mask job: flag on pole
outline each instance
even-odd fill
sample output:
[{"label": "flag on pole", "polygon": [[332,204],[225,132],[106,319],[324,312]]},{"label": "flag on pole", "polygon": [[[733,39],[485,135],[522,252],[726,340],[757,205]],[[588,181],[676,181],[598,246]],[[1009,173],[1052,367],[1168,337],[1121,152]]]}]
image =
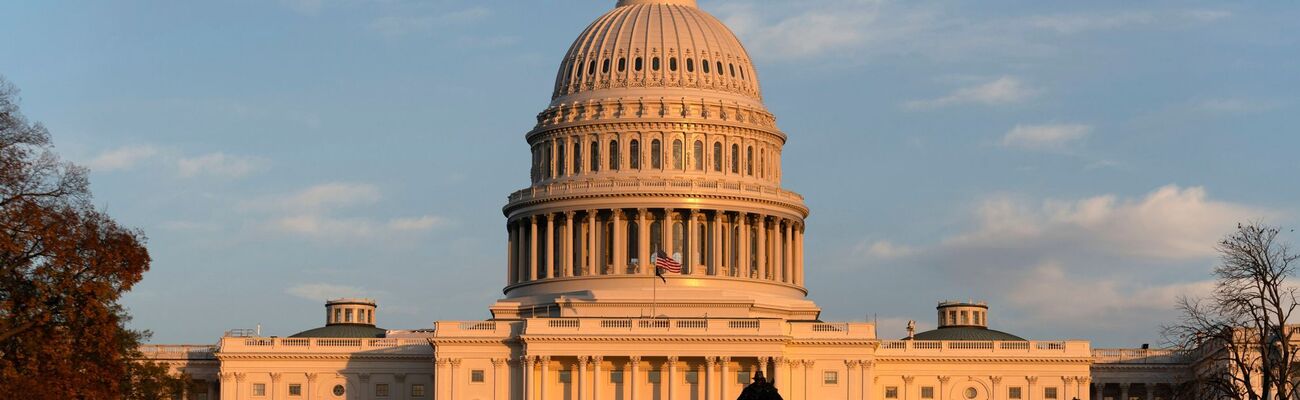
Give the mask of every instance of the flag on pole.
[{"label": "flag on pole", "polygon": [[680,263],[661,250],[655,254],[656,275],[666,282],[666,278],[664,278],[663,273],[664,271],[681,274],[682,268]]}]

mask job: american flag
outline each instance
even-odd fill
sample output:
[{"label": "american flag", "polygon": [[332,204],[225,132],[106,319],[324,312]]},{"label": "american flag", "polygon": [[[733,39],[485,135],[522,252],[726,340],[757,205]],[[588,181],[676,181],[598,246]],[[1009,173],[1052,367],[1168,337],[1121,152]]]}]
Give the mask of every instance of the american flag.
[{"label": "american flag", "polygon": [[661,250],[655,254],[655,264],[657,269],[673,273],[681,273],[682,267],[680,263],[667,255],[666,253]]}]

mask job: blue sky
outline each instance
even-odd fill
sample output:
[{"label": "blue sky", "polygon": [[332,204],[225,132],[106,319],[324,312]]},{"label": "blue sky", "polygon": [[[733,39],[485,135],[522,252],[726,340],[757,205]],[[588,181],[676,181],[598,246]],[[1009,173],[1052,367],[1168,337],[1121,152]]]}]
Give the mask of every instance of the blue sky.
[{"label": "blue sky", "polygon": [[[994,327],[1036,339],[1087,338],[1104,347],[1156,343],[1176,295],[1204,293],[1215,258],[1213,244],[1242,220],[1259,219],[1291,227],[1297,224],[1300,127],[1300,7],[1290,3],[1146,2],[701,1],[701,7],[726,21],[741,37],[757,64],[766,103],[790,138],[784,153],[785,185],[805,195],[813,213],[808,221],[807,284],[827,320],[879,319],[881,336],[900,336],[909,318],[931,327],[936,300],[987,299]],[[299,1],[275,2],[25,2],[0,5],[0,73],[23,90],[24,111],[50,128],[63,157],[91,166],[95,202],[124,223],[146,231],[155,264],[124,302],[135,315],[134,326],[155,331],[154,342],[213,342],[224,330],[262,325],[265,333],[286,335],[322,324],[321,298],[340,295],[378,297],[381,327],[424,328],[437,319],[484,319],[504,280],[506,234],[500,208],[509,192],[527,186],[529,154],[523,136],[546,105],[561,55],[584,26],[613,6],[610,1]]]}]

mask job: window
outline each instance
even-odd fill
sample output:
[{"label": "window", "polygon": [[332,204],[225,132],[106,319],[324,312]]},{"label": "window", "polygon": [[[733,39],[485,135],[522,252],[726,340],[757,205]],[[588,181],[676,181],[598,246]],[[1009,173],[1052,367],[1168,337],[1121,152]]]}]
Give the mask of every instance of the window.
[{"label": "window", "polygon": [[686,62],[686,68],[687,72],[694,72],[695,69],[693,59],[687,57]]},{"label": "window", "polygon": [[639,72],[643,70],[643,60],[641,57],[637,57],[634,61],[634,67],[635,71]]},{"label": "window", "polygon": [[739,158],[740,160],[739,148],[737,144],[733,144],[731,151],[731,173],[739,173]]},{"label": "window", "polygon": [[1048,387],[1044,389],[1044,399],[1058,399],[1057,387]]},{"label": "window", "polygon": [[623,370],[610,370],[610,383],[619,384],[623,383]]},{"label": "window", "polygon": [[572,171],[576,174],[581,172],[582,162],[582,147],[580,142],[575,142],[575,145],[573,147],[573,155],[574,161],[573,160],[574,171]]},{"label": "window", "polygon": [[716,71],[716,73],[720,75],[724,73],[723,66],[723,62],[721,61],[717,61],[716,66],[717,66]]},{"label": "window", "polygon": [[704,155],[704,145],[702,141],[697,140],[694,144],[692,158],[694,169],[698,171],[703,171],[704,167],[703,161]]},{"label": "window", "polygon": [[826,385],[838,385],[838,371],[823,371],[823,383]]},{"label": "window", "polygon": [[288,396],[301,396],[302,388],[301,384],[290,384],[288,387]]},{"label": "window", "polygon": [[641,152],[639,146],[639,141],[633,138],[629,143],[629,167],[635,170],[640,168],[640,156]]},{"label": "window", "polygon": [[345,310],[345,322],[353,322],[353,311],[352,309],[349,309]]},{"label": "window", "polygon": [[652,370],[647,372],[647,382],[651,384],[657,384],[661,383],[661,377],[662,379],[661,371],[657,370]]},{"label": "window", "polygon": [[970,323],[969,316],[967,311],[961,311],[960,314],[961,324],[964,325],[969,325]]},{"label": "window", "polygon": [[422,384],[412,384],[410,392],[411,397],[416,398],[421,398],[425,397],[425,386]]},{"label": "window", "polygon": [[978,395],[978,390],[972,387],[968,388],[964,391],[964,393],[966,398],[969,399],[975,399]]},{"label": "window", "polygon": [[734,64],[729,64],[730,74],[733,78],[734,77],[736,76],[736,72]]},{"label": "window", "polygon": [[670,57],[669,64],[669,69],[674,72],[677,71],[678,67],[677,60],[675,57]]},{"label": "window", "polygon": [[564,142],[559,142],[557,149],[557,153],[558,175],[562,176],[566,175],[567,171],[567,161],[565,151],[567,147]]},{"label": "window", "polygon": [[590,160],[591,166],[590,170],[593,172],[597,172],[600,170],[599,165],[600,154],[599,150],[599,146],[598,142],[593,141],[591,144]]},{"label": "window", "polygon": [[389,385],[385,383],[377,383],[375,386],[375,393],[376,397],[389,397]]},{"label": "window", "polygon": [[609,143],[609,165],[611,171],[617,171],[620,167],[619,163],[620,161],[618,140],[614,140]]},{"label": "window", "polygon": [[618,61],[618,72],[624,72],[626,69],[626,59],[621,57]]},{"label": "window", "polygon": [[758,168],[760,177],[764,177],[766,169],[766,156],[765,149],[760,149],[759,162],[759,166]]},{"label": "window", "polygon": [[572,383],[572,371],[568,370],[560,370],[558,377],[560,383]]},{"label": "window", "polygon": [[485,371],[481,369],[476,369],[471,371],[470,376],[470,381],[473,383],[481,383],[485,382]]},{"label": "window", "polygon": [[673,140],[673,168],[676,170],[683,170],[683,146],[681,140]]},{"label": "window", "polygon": [[746,171],[747,175],[752,176],[754,175],[753,170],[754,172],[754,156],[753,147],[751,146],[747,148]]},{"label": "window", "polygon": [[651,64],[652,70],[657,71],[661,70],[660,69],[660,59],[657,57],[653,57],[652,60]]},{"label": "window", "polygon": [[595,74],[596,66],[596,60],[591,60],[593,61],[590,61],[588,70],[587,74],[589,75],[593,75]]},{"label": "window", "polygon": [[741,79],[745,79],[745,72],[743,68],[743,66],[742,65],[739,69]]},{"label": "window", "polygon": [[934,399],[934,388],[929,386],[925,386],[921,388],[920,395],[921,399]]},{"label": "window", "polygon": [[710,73],[710,65],[709,60],[705,59],[701,61],[701,65],[703,73],[707,74]]},{"label": "window", "polygon": [[737,383],[742,384],[747,384],[751,382],[753,378],[751,378],[753,374],[748,371],[743,370],[739,370],[736,374]]},{"label": "window", "polygon": [[662,155],[661,142],[657,139],[653,139],[651,145],[651,159],[652,169],[662,169]]},{"label": "window", "polygon": [[266,383],[254,383],[252,386],[252,396],[266,396]]},{"label": "window", "polygon": [[610,71],[610,61],[609,59],[605,59],[602,63],[602,73],[608,74]]},{"label": "window", "polygon": [[340,384],[341,385],[336,385],[332,388],[332,392],[336,397],[340,397],[344,395],[345,394],[345,390],[344,386]]},{"label": "window", "polygon": [[334,308],[334,322],[340,322],[342,318],[341,319],[341,314],[342,310],[338,308]]},{"label": "window", "polygon": [[885,388],[885,393],[884,397],[887,399],[899,399],[898,392],[898,387],[891,386]]},{"label": "window", "polygon": [[687,371],[685,374],[685,380],[687,384],[699,384],[699,375],[697,371]]},{"label": "window", "polygon": [[1008,390],[1008,398],[1012,400],[1020,400],[1023,398],[1022,393],[1022,387],[1010,387]]},{"label": "window", "polygon": [[718,172],[722,172],[722,158],[723,154],[721,142],[715,142],[713,149],[713,167],[714,171]]}]

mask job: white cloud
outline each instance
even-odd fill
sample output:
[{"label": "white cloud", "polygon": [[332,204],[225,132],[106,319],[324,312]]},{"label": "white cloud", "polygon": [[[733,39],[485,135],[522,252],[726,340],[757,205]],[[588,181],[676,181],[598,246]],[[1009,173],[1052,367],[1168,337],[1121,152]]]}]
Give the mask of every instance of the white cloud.
[{"label": "white cloud", "polygon": [[448,25],[465,24],[480,20],[491,15],[492,11],[485,7],[474,7],[435,15],[401,14],[384,16],[372,20],[368,26],[369,29],[382,35],[392,37],[433,32]]},{"label": "white cloud", "polygon": [[286,289],[285,293],[298,297],[309,300],[319,301],[340,298],[352,298],[373,296],[373,294],[362,288],[357,287],[324,283],[304,283],[292,286]]},{"label": "white cloud", "polygon": [[192,157],[184,157],[177,160],[177,172],[181,177],[212,176],[226,178],[237,178],[245,176],[260,169],[265,165],[265,161],[257,158],[228,155],[220,152],[216,152]]},{"label": "white cloud", "polygon": [[853,253],[860,257],[871,257],[885,259],[889,259],[908,256],[914,253],[915,249],[908,246],[896,244],[885,240],[880,240],[876,241],[864,241],[855,246]]},{"label": "white cloud", "polygon": [[[1055,262],[1047,262],[1028,271],[1006,291],[1008,305],[1022,311],[1038,323],[1059,325],[1098,324],[1108,327],[1119,327],[1158,315],[1163,318],[1171,315],[1175,302],[1179,296],[1204,296],[1212,291],[1213,281],[1208,280],[1162,284],[1147,284],[1108,277],[1097,278],[1084,274],[1070,274],[1064,266]],[[1068,306],[1043,299],[1057,299],[1061,298],[1088,300],[1075,302]],[[1152,337],[1159,332],[1151,332]]]},{"label": "white cloud", "polygon": [[441,217],[429,215],[383,219],[372,216],[362,215],[352,216],[340,215],[349,211],[360,212],[374,211],[373,205],[384,199],[379,188],[371,184],[344,182],[333,182],[317,185],[284,195],[265,198],[245,203],[244,208],[265,214],[260,224],[271,231],[291,234],[297,236],[318,239],[384,238],[402,234],[429,231],[446,225],[448,221]]},{"label": "white cloud", "polygon": [[426,215],[424,216],[409,218],[398,218],[390,220],[387,225],[390,229],[400,231],[426,231],[445,224],[446,221],[439,217]]},{"label": "white cloud", "polygon": [[363,205],[373,204],[383,199],[378,187],[370,184],[346,182],[332,182],[312,186],[285,196],[280,196],[267,200],[257,202],[257,206],[272,205],[287,210],[298,212],[314,212]]},{"label": "white cloud", "polygon": [[1046,124],[1042,125],[1018,125],[1003,136],[1000,144],[1005,147],[1012,147],[1031,150],[1061,150],[1087,137],[1092,130],[1092,126],[1081,124]]},{"label": "white cloud", "polygon": [[914,100],[904,103],[904,107],[908,109],[926,109],[965,104],[1002,105],[1020,102],[1031,98],[1039,94],[1040,90],[1029,87],[1019,79],[1008,76],[1004,76],[990,82],[968,87],[960,88],[945,96],[936,99]]},{"label": "white cloud", "polygon": [[160,153],[159,149],[150,145],[134,145],[132,146],[126,146],[102,152],[86,163],[88,167],[94,170],[104,172],[129,169],[141,162],[154,157]]}]

